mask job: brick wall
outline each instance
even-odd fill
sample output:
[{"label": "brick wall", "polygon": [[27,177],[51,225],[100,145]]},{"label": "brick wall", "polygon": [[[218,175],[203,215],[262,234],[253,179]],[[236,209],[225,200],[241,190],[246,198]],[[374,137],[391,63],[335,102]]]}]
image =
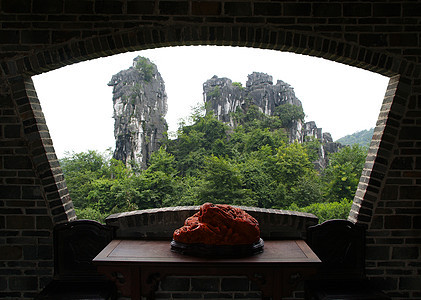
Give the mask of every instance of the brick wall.
[{"label": "brick wall", "polygon": [[[52,227],[54,223],[70,220],[74,215],[61,172],[56,159],[38,100],[31,79],[24,80],[20,77],[9,78],[9,89],[4,88],[0,100],[0,114],[1,118],[0,133],[1,138],[0,151],[0,222],[1,226],[0,245],[1,264],[0,297],[21,298],[33,298],[41,287],[50,281],[53,274],[53,260]],[[67,206],[68,214],[64,212]]]},{"label": "brick wall", "polygon": [[261,299],[261,293],[256,285],[246,277],[236,276],[225,276],[221,277],[211,276],[192,276],[188,277],[184,276],[170,276],[161,281],[155,295],[157,299],[245,299],[243,300],[252,299]]},{"label": "brick wall", "polygon": [[421,299],[420,287],[421,185],[421,84],[420,76],[421,50],[421,4],[417,1],[277,1],[227,0],[223,1],[165,0],[142,1],[122,0],[0,0],[0,212],[0,298],[30,298],[41,288],[52,274],[51,228],[55,224],[73,219],[75,215],[30,76],[76,62],[133,50],[174,45],[208,44],[258,47],[317,56],[380,73],[391,78],[350,215],[350,220],[368,225],[367,265],[369,277],[397,299],[404,298]]}]

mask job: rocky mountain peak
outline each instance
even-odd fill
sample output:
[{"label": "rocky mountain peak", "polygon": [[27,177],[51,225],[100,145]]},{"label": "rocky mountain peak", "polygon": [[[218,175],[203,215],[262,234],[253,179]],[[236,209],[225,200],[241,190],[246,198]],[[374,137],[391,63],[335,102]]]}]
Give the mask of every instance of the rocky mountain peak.
[{"label": "rocky mountain peak", "polygon": [[[234,127],[236,126],[233,114],[239,109],[246,110],[248,106],[253,105],[257,106],[261,112],[271,116],[275,113],[275,109],[282,105],[288,104],[302,107],[302,102],[296,97],[294,89],[291,85],[281,80],[277,80],[276,84],[273,84],[273,77],[267,74],[258,72],[253,72],[247,76],[246,88],[237,83],[227,78],[219,78],[215,75],[203,84],[204,98],[206,105],[207,112],[211,111],[217,116],[218,120],[222,121]],[[315,162],[316,168],[323,169],[327,163],[327,159],[325,153],[333,152],[337,152],[340,146],[338,143],[333,143],[332,136],[328,133],[323,133],[321,128],[317,127],[314,121],[304,123],[300,120],[295,120],[287,130],[290,142],[297,141],[301,143],[308,139],[317,139],[322,145],[319,151],[319,160]]]},{"label": "rocky mountain peak", "polygon": [[[301,102],[295,95],[294,89],[288,84],[280,80],[277,81],[276,85],[273,84],[273,77],[267,74],[258,72],[254,72],[248,75],[248,79],[246,83],[246,87],[242,87],[240,83],[233,83],[229,78],[220,78],[214,76],[203,84],[204,96],[204,100],[207,105],[207,110],[214,112],[218,119],[233,126],[236,125],[232,115],[238,109],[247,109],[247,106],[254,105],[258,107],[260,111],[268,115],[273,115],[276,107],[287,103],[299,106],[302,106]],[[293,127],[289,128],[290,141],[298,140],[303,141],[302,130],[302,126],[301,122],[296,122]]]},{"label": "rocky mountain peak", "polygon": [[167,130],[167,124],[165,120],[165,116],[167,112],[167,98],[164,82],[155,64],[146,58],[138,56],[133,61],[133,66],[114,75],[112,77],[108,85],[113,87],[113,104],[114,112],[113,117],[115,121],[114,128],[114,134],[116,141],[115,151],[113,157],[124,162],[127,165],[138,165],[142,168],[146,168],[147,162],[154,151],[159,149],[160,145],[160,141]]},{"label": "rocky mountain peak", "polygon": [[273,77],[270,75],[264,73],[258,72],[253,72],[253,73],[248,75],[248,79],[246,83],[246,87],[256,86],[261,85],[272,85],[273,83]]}]

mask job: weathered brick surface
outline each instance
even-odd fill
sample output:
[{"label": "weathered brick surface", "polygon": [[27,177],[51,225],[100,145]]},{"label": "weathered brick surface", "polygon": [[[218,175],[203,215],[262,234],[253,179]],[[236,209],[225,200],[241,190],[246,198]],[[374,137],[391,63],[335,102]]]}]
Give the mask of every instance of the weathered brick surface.
[{"label": "weathered brick surface", "polygon": [[168,276],[160,282],[159,288],[156,294],[157,299],[261,299],[261,293],[256,285],[245,276],[193,276],[189,277],[183,276]]},{"label": "weathered brick surface", "polygon": [[[123,0],[0,0],[0,250],[0,254],[10,259],[0,262],[9,275],[0,277],[0,298],[31,298],[52,276],[51,229],[54,224],[74,219],[75,215],[30,76],[76,62],[133,50],[174,45],[208,44],[259,47],[316,56],[377,72],[391,78],[379,116],[365,166],[349,217],[352,221],[367,224],[368,248],[367,273],[373,282],[383,287],[392,296],[398,299],[404,298],[421,299],[419,276],[421,272],[420,258],[421,160],[421,32],[419,22],[421,15],[421,4],[417,1],[294,1],[243,1],[149,0],[145,1]],[[35,269],[40,270],[36,275],[30,273]]]}]

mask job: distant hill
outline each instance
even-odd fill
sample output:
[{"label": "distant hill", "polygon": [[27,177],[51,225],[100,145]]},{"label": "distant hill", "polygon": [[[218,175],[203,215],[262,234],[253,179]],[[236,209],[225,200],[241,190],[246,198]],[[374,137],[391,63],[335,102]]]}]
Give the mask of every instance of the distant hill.
[{"label": "distant hill", "polygon": [[360,144],[362,146],[369,146],[371,141],[374,130],[374,128],[371,128],[371,129],[359,131],[350,135],[345,136],[341,138],[336,141],[344,145]]}]

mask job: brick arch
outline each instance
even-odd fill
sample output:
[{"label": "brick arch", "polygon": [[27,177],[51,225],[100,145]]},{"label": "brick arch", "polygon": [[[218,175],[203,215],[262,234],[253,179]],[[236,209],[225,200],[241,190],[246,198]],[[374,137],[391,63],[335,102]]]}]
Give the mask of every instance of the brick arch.
[{"label": "brick arch", "polygon": [[[393,162],[391,159],[394,151],[394,145],[399,134],[399,130],[400,120],[403,118],[406,111],[406,106],[409,101],[410,87],[410,80],[400,75],[391,77],[388,85],[373,135],[366,160],[353,202],[349,216],[351,221],[367,225],[371,229],[372,216],[377,207],[378,201],[382,195],[381,190],[385,183],[384,179]],[[387,190],[382,193],[388,193]]]},{"label": "brick arch", "polygon": [[[56,222],[68,221],[76,217],[66,186],[63,175],[59,166],[33,84],[30,76],[82,61],[126,52],[167,46],[200,45],[242,46],[291,52],[319,57],[376,72],[391,78],[375,130],[368,156],[349,217],[354,222],[369,224],[371,219],[390,160],[399,123],[393,121],[401,118],[409,94],[408,85],[399,74],[406,73],[409,77],[415,69],[410,62],[400,60],[393,56],[371,50],[357,45],[323,37],[268,27],[246,26],[234,26],[180,25],[179,26],[147,27],[74,41],[61,45],[33,52],[29,55],[1,66],[1,71],[9,76],[13,91],[17,94],[16,101],[19,105],[18,110],[22,118],[25,132],[33,160],[34,169],[38,170],[47,203]],[[390,113],[397,107],[398,113]],[[22,78],[20,74],[26,74]]]},{"label": "brick arch", "polygon": [[21,74],[34,75],[49,71],[68,65],[92,59],[133,51],[155,48],[175,46],[210,45],[258,48],[290,52],[323,58],[378,73],[389,77],[406,72],[413,73],[413,65],[409,62],[400,60],[392,55],[374,51],[358,45],[324,37],[276,28],[241,25],[228,26],[190,25],[175,25],[159,27],[144,27],[116,33],[79,40],[75,40],[63,45],[55,46],[39,51],[35,51],[29,55],[15,61],[11,60],[8,65],[0,65],[0,70],[9,75],[16,75]]}]

